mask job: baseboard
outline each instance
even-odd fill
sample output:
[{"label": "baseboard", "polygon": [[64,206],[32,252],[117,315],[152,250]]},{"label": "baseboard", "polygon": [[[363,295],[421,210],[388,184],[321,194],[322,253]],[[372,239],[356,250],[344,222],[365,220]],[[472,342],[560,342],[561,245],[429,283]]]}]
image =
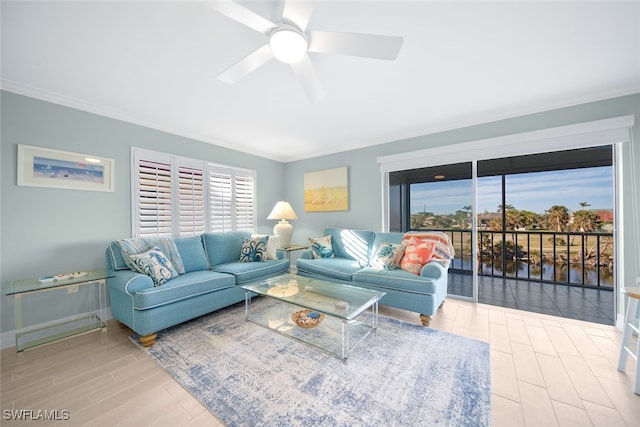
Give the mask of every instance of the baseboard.
[{"label": "baseboard", "polygon": [[[15,340],[16,330],[12,330],[0,334],[0,349],[6,349],[4,348],[14,347],[16,344]],[[85,313],[67,317],[68,318],[56,319],[56,320],[35,325],[30,325],[28,329],[35,328],[44,328],[56,325],[58,323],[72,320],[81,316],[89,315],[90,313]],[[112,318],[110,309],[108,309],[106,315],[106,319],[102,319],[104,322],[108,321]]]},{"label": "baseboard", "polygon": [[0,335],[0,348],[3,349],[10,347],[15,346],[15,331],[9,331],[1,334]]}]

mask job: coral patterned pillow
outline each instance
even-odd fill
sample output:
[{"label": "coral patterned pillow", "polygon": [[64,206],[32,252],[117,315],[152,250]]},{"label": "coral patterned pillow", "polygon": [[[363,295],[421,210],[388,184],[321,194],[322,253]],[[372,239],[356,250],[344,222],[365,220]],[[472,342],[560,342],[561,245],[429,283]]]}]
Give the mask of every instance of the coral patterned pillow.
[{"label": "coral patterned pillow", "polygon": [[405,233],[403,240],[405,243],[412,239],[414,239],[421,243],[428,243],[433,242],[435,245],[432,260],[439,262],[448,268],[452,259],[455,257],[455,251],[450,239],[449,236],[442,232],[428,231],[430,232],[413,232]]},{"label": "coral patterned pillow", "polygon": [[432,259],[436,244],[433,242],[422,242],[413,238],[408,240],[403,256],[400,262],[400,268],[414,274],[419,275],[423,266]]}]

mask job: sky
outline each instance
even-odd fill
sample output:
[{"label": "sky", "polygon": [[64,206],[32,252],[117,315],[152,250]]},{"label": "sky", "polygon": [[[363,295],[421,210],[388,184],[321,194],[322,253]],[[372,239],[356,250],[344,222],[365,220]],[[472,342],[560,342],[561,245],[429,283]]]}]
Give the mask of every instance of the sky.
[{"label": "sky", "polygon": [[[581,209],[580,202],[586,202],[590,205],[586,209],[613,209],[613,167],[603,167],[509,175],[506,180],[507,198],[506,203],[519,210],[526,210],[541,214],[554,205],[563,205],[573,212]],[[412,184],[411,189],[411,213],[426,211],[441,214],[453,213],[472,204],[471,192],[472,188],[471,180],[461,180],[419,184]],[[486,212],[496,212],[501,202],[501,176],[478,178],[478,213]]]}]

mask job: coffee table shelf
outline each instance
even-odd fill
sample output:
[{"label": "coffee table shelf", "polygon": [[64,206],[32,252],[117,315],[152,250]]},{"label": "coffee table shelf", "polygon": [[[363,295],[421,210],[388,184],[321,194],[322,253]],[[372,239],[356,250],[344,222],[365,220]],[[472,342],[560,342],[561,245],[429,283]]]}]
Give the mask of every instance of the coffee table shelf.
[{"label": "coffee table shelf", "polygon": [[[250,285],[241,286],[246,290],[246,320],[282,335],[305,343],[345,359],[352,350],[378,326],[378,302],[385,293],[327,281],[287,274]],[[325,315],[321,323],[312,328],[301,328],[292,319],[293,313],[303,309],[309,309]],[[267,297],[270,301],[255,308],[250,301],[256,295]]]}]

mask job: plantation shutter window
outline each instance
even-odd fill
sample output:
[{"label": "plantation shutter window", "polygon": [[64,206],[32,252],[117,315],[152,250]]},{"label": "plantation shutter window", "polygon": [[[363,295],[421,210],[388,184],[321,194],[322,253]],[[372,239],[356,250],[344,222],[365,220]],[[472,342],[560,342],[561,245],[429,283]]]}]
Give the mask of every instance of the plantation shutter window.
[{"label": "plantation shutter window", "polygon": [[132,236],[137,237],[186,237],[199,235],[205,232],[238,230],[255,231],[256,227],[256,175],[255,171],[208,163],[201,160],[185,158],[132,147]]},{"label": "plantation shutter window", "polygon": [[254,171],[209,164],[210,168],[211,213],[210,220],[210,231],[246,230],[251,231],[255,230],[256,207],[255,200],[255,175]]}]

